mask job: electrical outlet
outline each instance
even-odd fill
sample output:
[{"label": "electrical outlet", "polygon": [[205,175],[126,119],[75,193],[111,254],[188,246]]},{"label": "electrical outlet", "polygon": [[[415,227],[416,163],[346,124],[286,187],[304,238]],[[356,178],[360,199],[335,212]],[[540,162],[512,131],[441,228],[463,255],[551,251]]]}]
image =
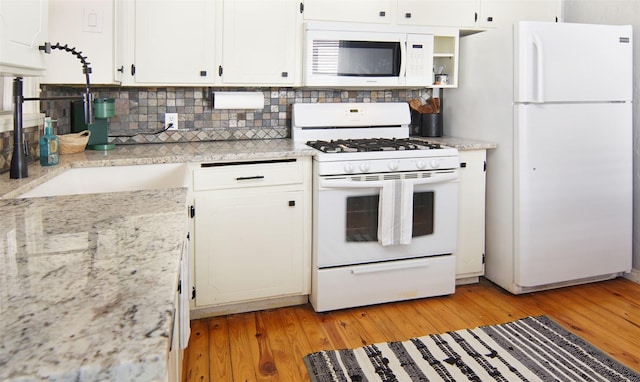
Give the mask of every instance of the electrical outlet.
[{"label": "electrical outlet", "polygon": [[165,113],[165,127],[169,130],[176,130],[179,128],[178,125],[178,113]]}]

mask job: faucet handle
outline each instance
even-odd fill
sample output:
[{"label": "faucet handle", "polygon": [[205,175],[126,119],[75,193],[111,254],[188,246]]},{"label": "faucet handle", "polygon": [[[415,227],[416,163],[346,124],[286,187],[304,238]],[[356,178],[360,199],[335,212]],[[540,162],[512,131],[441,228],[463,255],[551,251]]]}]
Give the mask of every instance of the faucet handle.
[{"label": "faucet handle", "polygon": [[40,45],[39,48],[39,50],[43,51],[47,54],[50,54],[51,52],[51,43],[47,42],[45,42],[44,45]]},{"label": "faucet handle", "polygon": [[94,119],[93,112],[92,108],[93,94],[89,92],[82,94],[83,98],[83,105],[84,109],[85,123],[86,125],[90,125],[94,123]]}]

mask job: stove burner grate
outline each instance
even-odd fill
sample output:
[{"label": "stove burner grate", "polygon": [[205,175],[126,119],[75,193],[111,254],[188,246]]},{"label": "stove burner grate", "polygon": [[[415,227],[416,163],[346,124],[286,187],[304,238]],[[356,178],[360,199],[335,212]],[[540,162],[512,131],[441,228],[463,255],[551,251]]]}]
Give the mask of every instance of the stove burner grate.
[{"label": "stove burner grate", "polygon": [[440,149],[441,145],[437,143],[430,143],[415,139],[407,138],[372,138],[370,139],[340,139],[328,141],[321,140],[309,141],[306,144],[311,147],[326,153],[370,152],[373,151],[389,151],[412,150],[419,150]]}]

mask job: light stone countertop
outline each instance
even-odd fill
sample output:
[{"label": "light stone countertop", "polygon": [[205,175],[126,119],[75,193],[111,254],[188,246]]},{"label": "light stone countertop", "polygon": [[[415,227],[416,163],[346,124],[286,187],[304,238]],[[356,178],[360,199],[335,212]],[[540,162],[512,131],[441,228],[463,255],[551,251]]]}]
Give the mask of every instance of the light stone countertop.
[{"label": "light stone countertop", "polygon": [[63,196],[47,198],[12,199],[70,168],[165,163],[249,160],[313,155],[316,151],[306,146],[298,147],[289,139],[246,141],[121,145],[110,151],[91,151],[70,155],[61,155],[59,166],[43,167],[36,163],[29,163],[29,178],[9,180],[9,172],[0,176],[0,323],[0,380],[41,381],[114,380],[156,381],[165,379],[173,316],[173,304],[179,277],[182,244],[186,236],[185,212],[187,200],[187,188]]},{"label": "light stone countertop", "polygon": [[276,139],[272,140],[252,140],[155,144],[127,145],[117,145],[114,150],[102,151],[87,150],[81,153],[60,156],[60,161],[58,165],[45,168],[38,163],[30,163],[28,167],[29,176],[24,179],[10,179],[9,173],[0,174],[0,198],[13,198],[37,186],[70,168],[149,164],[195,162],[249,160],[281,158],[300,156],[313,156],[317,151],[307,146],[293,143],[291,139]]},{"label": "light stone countertop", "polygon": [[185,211],[187,190],[183,188],[161,190],[65,196],[50,198],[11,199],[0,200],[0,243],[0,381],[85,381],[106,380],[157,381],[166,379],[167,358],[174,317],[174,298],[177,290],[183,241],[186,237]]},{"label": "light stone countertop", "polygon": [[458,149],[460,151],[477,150],[481,150],[494,149],[498,146],[494,143],[474,140],[464,138],[450,137],[445,136],[441,137],[417,137],[411,137],[422,140],[432,143],[437,143]]}]

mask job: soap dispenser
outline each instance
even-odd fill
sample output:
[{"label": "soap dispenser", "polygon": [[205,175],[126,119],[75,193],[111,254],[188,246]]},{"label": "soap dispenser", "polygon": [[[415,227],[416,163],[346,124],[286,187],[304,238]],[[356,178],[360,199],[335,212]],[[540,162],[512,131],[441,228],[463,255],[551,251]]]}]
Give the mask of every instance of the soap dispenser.
[{"label": "soap dispenser", "polygon": [[59,139],[53,132],[52,121],[50,117],[45,117],[44,122],[44,135],[40,137],[39,143],[40,153],[40,164],[43,166],[48,166],[57,165],[59,161]]}]

